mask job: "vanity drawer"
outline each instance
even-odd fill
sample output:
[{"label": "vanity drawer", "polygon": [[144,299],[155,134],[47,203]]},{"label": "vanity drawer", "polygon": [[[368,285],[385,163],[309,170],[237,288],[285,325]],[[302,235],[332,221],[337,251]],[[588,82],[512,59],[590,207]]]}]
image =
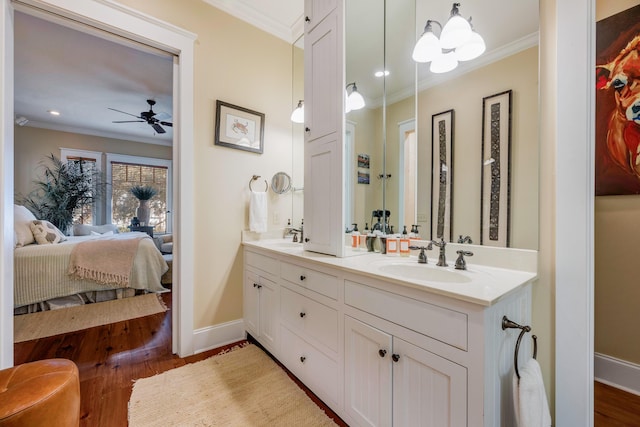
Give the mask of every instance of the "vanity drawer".
[{"label": "vanity drawer", "polygon": [[283,262],[281,265],[281,277],[288,281],[336,300],[338,296],[338,278],[334,276],[296,265]]},{"label": "vanity drawer", "polygon": [[466,314],[417,300],[392,293],[351,281],[345,281],[345,303],[349,305],[430,337],[462,350],[468,350],[468,318]]},{"label": "vanity drawer", "polygon": [[310,336],[317,340],[328,348],[336,352],[338,351],[338,314],[336,310],[290,290],[283,286],[281,289],[281,313],[282,321],[294,329],[305,335]]},{"label": "vanity drawer", "polygon": [[327,356],[290,330],[286,326],[281,326],[281,350],[280,354],[281,362],[308,387],[331,407],[339,407],[339,398],[340,382],[338,365],[336,361]]},{"label": "vanity drawer", "polygon": [[261,254],[256,253],[251,251],[245,250],[244,256],[246,265],[262,270],[266,272],[274,275],[278,275],[278,260]]}]

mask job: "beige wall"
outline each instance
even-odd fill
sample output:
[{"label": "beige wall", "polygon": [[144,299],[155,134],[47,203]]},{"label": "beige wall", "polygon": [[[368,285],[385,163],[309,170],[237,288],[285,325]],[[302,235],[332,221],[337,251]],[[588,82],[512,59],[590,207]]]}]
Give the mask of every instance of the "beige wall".
[{"label": "beige wall", "polygon": [[[595,204],[595,333],[594,348],[596,352],[638,364],[640,360],[640,347],[633,337],[637,336],[636,328],[640,321],[640,311],[638,305],[640,294],[636,264],[637,245],[640,240],[640,227],[636,226],[640,212],[640,196],[629,195],[625,196],[606,196],[596,197]],[[600,20],[631,7],[640,4],[637,0],[599,0],[596,4],[596,19]]]},{"label": "beige wall", "polygon": [[[454,109],[453,214],[453,236],[470,235],[475,243],[480,243],[480,194],[482,127],[482,101],[484,97],[512,89],[511,190],[511,247],[529,249],[538,249],[538,231],[536,225],[538,221],[538,108],[538,48],[534,47],[466,74],[449,84],[443,84],[420,92],[418,100],[419,178],[418,213],[430,217],[431,153],[431,116],[447,110]],[[422,232],[428,232],[428,223],[423,223]]]},{"label": "beige wall", "polygon": [[[292,161],[291,147],[292,51],[291,45],[198,0],[155,0],[122,0],[120,3],[197,34],[195,45],[194,153],[195,163],[192,170],[181,172],[194,174],[196,200],[193,208],[196,222],[194,272],[194,328],[202,328],[242,318],[242,271],[241,230],[248,228],[249,181],[253,173],[269,180],[278,170],[291,173]],[[264,151],[261,155],[214,145],[215,103],[216,99],[265,113]],[[291,195],[277,196],[269,192],[269,227],[282,228],[291,212]],[[273,223],[274,216],[278,216],[278,224]]]}]

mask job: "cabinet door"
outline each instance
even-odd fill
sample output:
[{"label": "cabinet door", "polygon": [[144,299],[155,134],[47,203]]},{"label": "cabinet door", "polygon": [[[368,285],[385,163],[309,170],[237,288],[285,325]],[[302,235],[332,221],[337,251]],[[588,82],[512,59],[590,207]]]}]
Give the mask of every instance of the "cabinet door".
[{"label": "cabinet door", "polygon": [[260,277],[259,300],[259,335],[262,343],[273,351],[277,351],[276,346],[276,339],[278,327],[279,299],[277,293],[277,287],[276,283],[263,277]]},{"label": "cabinet door", "polygon": [[328,15],[336,6],[336,0],[305,0],[305,32],[309,32],[313,30],[322,19]]},{"label": "cabinet door", "polygon": [[259,332],[259,277],[254,273],[249,271],[245,271],[244,288],[243,296],[244,300],[243,306],[245,327],[247,331],[251,333],[256,338],[258,338]]},{"label": "cabinet door", "polygon": [[400,339],[393,337],[393,344],[393,409],[393,422],[395,426],[454,427],[467,425],[467,373],[466,368]]},{"label": "cabinet door", "polygon": [[[391,351],[392,339],[390,335],[345,315],[345,411],[360,426],[391,426],[392,391],[391,386]],[[400,425],[411,425],[409,424],[396,424]]]},{"label": "cabinet door", "polygon": [[305,90],[305,142],[313,141],[337,132],[341,119],[343,101],[341,97],[343,93],[340,64],[338,60],[338,54],[342,52],[337,31],[337,23],[338,17],[336,13],[333,14],[320,23],[313,33],[306,35],[304,40],[305,48],[305,74],[304,78]]},{"label": "cabinet door", "polygon": [[304,249],[336,256],[338,248],[338,238],[343,236],[339,234],[341,215],[341,180],[342,176],[339,157],[337,151],[337,140],[329,143],[322,143],[308,144],[305,148],[305,194],[304,201],[305,223],[305,236]]}]

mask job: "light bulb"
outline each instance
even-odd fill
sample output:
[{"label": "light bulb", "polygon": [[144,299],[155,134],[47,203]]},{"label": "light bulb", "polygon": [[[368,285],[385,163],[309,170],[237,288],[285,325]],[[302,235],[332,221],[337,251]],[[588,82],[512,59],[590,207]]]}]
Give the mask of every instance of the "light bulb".
[{"label": "light bulb", "polygon": [[456,54],[456,58],[460,61],[468,61],[476,58],[480,56],[486,50],[486,46],[484,41],[482,37],[476,32],[472,30],[472,35],[470,39],[465,43],[459,47],[455,49]]},{"label": "light bulb", "polygon": [[441,47],[438,39],[432,31],[425,31],[416,44],[413,51],[412,57],[415,62],[424,63],[431,61],[437,56],[441,54]]},{"label": "light bulb", "polygon": [[440,44],[443,49],[453,49],[465,43],[471,36],[471,27],[468,21],[459,15],[456,14],[452,16],[445,25],[440,36]]},{"label": "light bulb", "polygon": [[441,55],[432,61],[430,67],[430,71],[433,73],[445,73],[457,68],[458,62],[453,51]]},{"label": "light bulb", "polygon": [[299,101],[298,105],[294,110],[291,115],[291,121],[295,123],[304,123],[304,105],[303,101]]}]

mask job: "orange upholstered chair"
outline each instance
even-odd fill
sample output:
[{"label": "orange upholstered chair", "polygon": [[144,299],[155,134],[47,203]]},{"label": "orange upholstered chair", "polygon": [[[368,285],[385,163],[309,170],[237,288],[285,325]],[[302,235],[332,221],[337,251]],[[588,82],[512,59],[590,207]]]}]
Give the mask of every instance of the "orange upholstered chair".
[{"label": "orange upholstered chair", "polygon": [[80,413],[80,393],[78,369],[73,362],[65,359],[49,359],[27,363],[0,371],[0,426],[26,426],[33,427],[42,426],[55,427],[78,426]]}]

